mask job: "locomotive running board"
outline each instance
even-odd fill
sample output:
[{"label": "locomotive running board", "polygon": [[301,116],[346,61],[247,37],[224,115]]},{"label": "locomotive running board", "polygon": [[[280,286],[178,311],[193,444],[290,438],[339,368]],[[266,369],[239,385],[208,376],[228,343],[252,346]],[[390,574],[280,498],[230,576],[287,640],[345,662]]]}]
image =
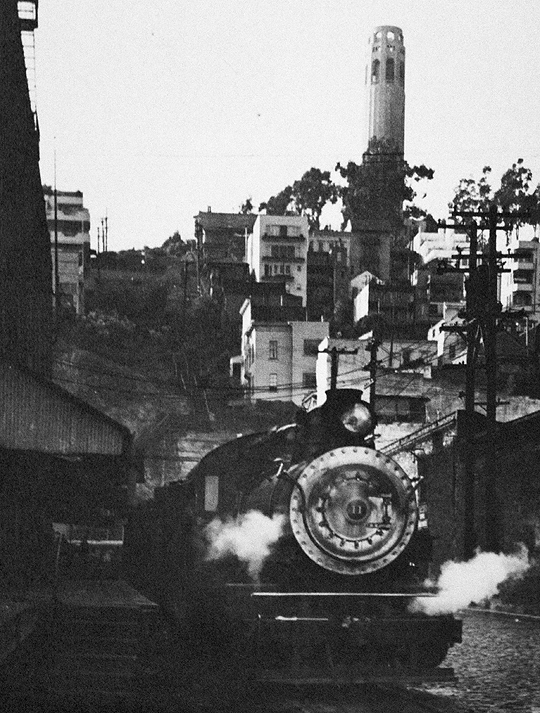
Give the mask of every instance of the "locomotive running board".
[{"label": "locomotive running board", "polygon": [[[335,618],[325,610],[341,600],[342,605],[363,600],[412,600],[418,597],[434,597],[438,595],[428,592],[281,592],[260,590],[251,592],[252,601],[255,606],[257,626],[253,632],[259,641],[260,626],[284,628],[282,634],[294,653],[302,648],[302,630],[320,633],[319,651],[326,664],[312,666],[301,661],[292,661],[288,668],[267,668],[259,657],[260,667],[253,667],[253,678],[259,683],[291,685],[296,686],[323,685],[345,686],[372,683],[390,683],[409,684],[432,682],[455,682],[457,679],[453,668],[434,668],[406,667],[396,662],[383,666],[365,666],[353,664],[336,663],[329,641],[325,641],[325,630],[332,630],[336,625]],[[319,600],[323,610],[304,614],[297,610],[296,600]],[[345,617],[346,626],[356,626],[362,623],[353,617]],[[383,619],[378,624],[394,624],[394,619]],[[422,619],[424,625],[436,619]],[[299,634],[300,640],[294,642],[295,634]],[[261,612],[269,606],[271,611]],[[293,604],[292,608],[285,603]]]}]

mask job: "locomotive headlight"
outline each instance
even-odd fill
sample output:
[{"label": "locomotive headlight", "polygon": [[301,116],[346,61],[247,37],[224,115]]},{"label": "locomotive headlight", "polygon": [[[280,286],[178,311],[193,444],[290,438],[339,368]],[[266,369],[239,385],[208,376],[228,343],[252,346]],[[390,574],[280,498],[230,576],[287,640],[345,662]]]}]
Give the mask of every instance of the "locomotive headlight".
[{"label": "locomotive headlight", "polygon": [[373,419],[371,412],[367,405],[361,402],[357,402],[343,412],[340,417],[340,421],[347,430],[363,437],[373,431],[374,426]]}]

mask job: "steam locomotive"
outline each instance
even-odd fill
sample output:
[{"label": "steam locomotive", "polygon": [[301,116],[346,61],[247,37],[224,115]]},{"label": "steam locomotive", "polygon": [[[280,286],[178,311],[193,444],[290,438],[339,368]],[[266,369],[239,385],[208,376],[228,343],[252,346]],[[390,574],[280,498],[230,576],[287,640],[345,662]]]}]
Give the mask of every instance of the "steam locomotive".
[{"label": "steam locomotive", "polygon": [[461,641],[461,622],[450,615],[426,616],[411,606],[419,597],[437,596],[423,585],[430,560],[430,531],[420,523],[421,487],[396,462],[374,448],[375,415],[358,390],[330,390],[323,406],[298,413],[294,423],[241,437],[208,453],[184,480],[170,485],[143,507],[136,510],[126,532],[125,559],[135,585],[162,605],[180,627],[187,654],[230,664],[260,680],[285,681],[376,680],[448,677],[450,669],[438,669],[452,645]]}]

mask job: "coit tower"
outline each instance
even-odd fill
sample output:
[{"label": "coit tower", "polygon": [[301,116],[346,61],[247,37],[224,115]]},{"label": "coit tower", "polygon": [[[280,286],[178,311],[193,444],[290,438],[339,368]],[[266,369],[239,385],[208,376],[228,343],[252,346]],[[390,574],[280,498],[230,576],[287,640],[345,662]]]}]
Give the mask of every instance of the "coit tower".
[{"label": "coit tower", "polygon": [[372,139],[383,140],[395,147],[396,153],[403,154],[404,150],[405,72],[405,52],[402,29],[394,26],[379,26],[374,29],[368,41],[368,54],[366,64],[366,88],[367,126],[366,148]]}]

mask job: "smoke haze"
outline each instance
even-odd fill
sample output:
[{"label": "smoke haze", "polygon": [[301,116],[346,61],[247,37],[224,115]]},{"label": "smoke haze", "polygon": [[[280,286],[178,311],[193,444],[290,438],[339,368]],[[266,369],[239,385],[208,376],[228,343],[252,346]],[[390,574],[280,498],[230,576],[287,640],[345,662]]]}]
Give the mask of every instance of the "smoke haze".
[{"label": "smoke haze", "polygon": [[478,551],[472,559],[466,562],[446,562],[441,569],[441,574],[437,582],[429,581],[425,583],[438,589],[437,597],[421,597],[414,600],[410,607],[411,611],[425,613],[429,615],[452,613],[473,603],[478,603],[495,595],[500,584],[510,578],[518,578],[524,575],[529,566],[526,547],[522,546],[521,551],[515,555],[498,554]]},{"label": "smoke haze", "polygon": [[256,581],[259,577],[264,561],[270,553],[272,547],[281,535],[286,516],[275,514],[272,519],[257,511],[253,510],[247,513],[237,520],[228,520],[224,522],[218,518],[214,519],[205,529],[205,536],[209,544],[209,548],[206,558],[210,560],[216,560],[230,554],[236,555],[243,562],[247,564],[249,576]]}]

